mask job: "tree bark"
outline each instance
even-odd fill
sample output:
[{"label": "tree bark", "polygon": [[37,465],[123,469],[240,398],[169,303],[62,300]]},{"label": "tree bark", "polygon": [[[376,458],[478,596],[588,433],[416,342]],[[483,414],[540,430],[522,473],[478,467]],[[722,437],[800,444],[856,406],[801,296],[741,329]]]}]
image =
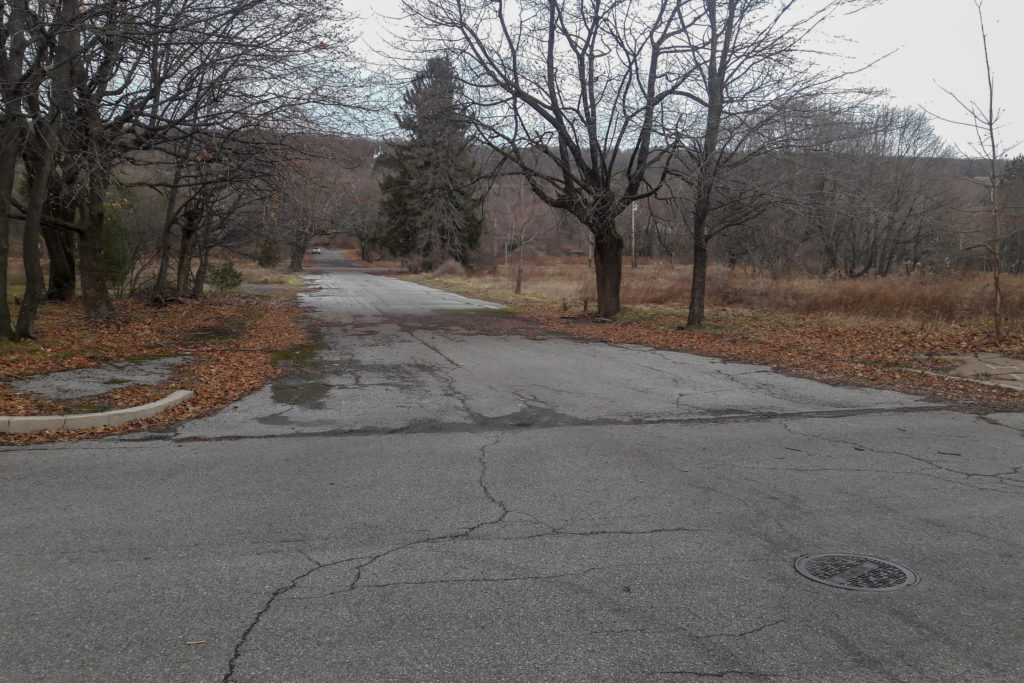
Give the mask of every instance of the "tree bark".
[{"label": "tree bark", "polygon": [[[47,248],[50,263],[48,288],[46,294],[46,300],[69,301],[75,294],[77,267],[75,252],[75,236],[73,232],[43,223],[42,228],[42,235]],[[74,210],[64,205],[60,183],[55,186],[51,182],[51,188],[45,210],[46,214],[69,224],[74,224]],[[51,181],[55,179],[51,175]]]},{"label": "tree bark", "polygon": [[705,317],[705,305],[708,253],[707,241],[702,229],[699,234],[695,229],[693,253],[693,264],[691,284],[690,301],[687,322],[687,327],[703,324]]},{"label": "tree bark", "polygon": [[39,305],[43,301],[45,285],[41,261],[40,241],[42,216],[48,193],[50,175],[52,171],[56,138],[50,121],[36,121],[35,129],[28,141],[25,160],[30,189],[24,224],[23,243],[23,263],[26,276],[26,288],[14,331],[14,338],[34,338],[34,328]]},{"label": "tree bark", "polygon": [[0,339],[5,339],[13,333],[11,314],[8,299],[8,266],[10,223],[10,211],[14,179],[18,153],[21,129],[20,120],[6,121],[0,135]]},{"label": "tree bark", "polygon": [[103,265],[103,242],[105,215],[105,192],[108,180],[106,172],[97,167],[91,172],[82,209],[84,220],[83,230],[80,241],[80,269],[83,305],[83,309],[85,317],[102,317],[112,314],[114,310],[106,284]]},{"label": "tree bark", "polygon": [[594,233],[594,260],[598,302],[597,316],[605,318],[611,318],[617,315],[620,309],[620,288],[622,276],[622,254],[624,247],[624,240],[615,230],[611,224]]},{"label": "tree bark", "polygon": [[159,262],[158,274],[153,289],[153,295],[156,300],[163,297],[167,288],[167,280],[171,247],[171,237],[177,211],[176,206],[178,191],[178,185],[180,181],[182,172],[182,166],[179,162],[175,167],[175,171],[172,183],[168,193],[167,202],[161,236],[158,248]]},{"label": "tree bark", "polygon": [[188,286],[188,278],[190,274],[195,230],[193,225],[189,224],[183,227],[180,242],[175,292],[175,296],[184,296]]},{"label": "tree bark", "polygon": [[208,271],[209,257],[207,252],[204,250],[200,252],[199,263],[195,274],[192,293],[192,298],[197,299],[201,298],[204,292],[205,284],[205,278]]},{"label": "tree bark", "polygon": [[522,279],[525,251],[525,245],[522,239],[520,239],[519,250],[520,251],[518,261],[515,288],[515,294],[520,295],[522,292]]},{"label": "tree bark", "polygon": [[[24,121],[21,117],[22,107],[22,94],[9,85],[5,85],[1,94],[4,111],[3,122],[0,128],[0,339],[7,339],[13,332],[11,314],[8,299],[8,268],[11,202],[17,161],[24,132]],[[10,4],[9,14],[4,28],[6,43],[1,49],[7,49],[3,59],[5,68],[0,74],[5,84],[14,84],[19,80],[23,66],[27,40],[24,32],[27,10],[25,0],[17,0]]]},{"label": "tree bark", "polygon": [[191,298],[196,299],[201,298],[204,292],[205,280],[208,270],[210,250],[207,244],[207,230],[210,224],[209,218],[203,221],[202,228],[197,232],[196,249],[199,259],[199,263],[195,274]]},{"label": "tree bark", "polygon": [[289,271],[294,272],[298,272],[302,270],[302,263],[308,244],[308,240],[301,243],[292,243],[290,246],[290,256]]}]

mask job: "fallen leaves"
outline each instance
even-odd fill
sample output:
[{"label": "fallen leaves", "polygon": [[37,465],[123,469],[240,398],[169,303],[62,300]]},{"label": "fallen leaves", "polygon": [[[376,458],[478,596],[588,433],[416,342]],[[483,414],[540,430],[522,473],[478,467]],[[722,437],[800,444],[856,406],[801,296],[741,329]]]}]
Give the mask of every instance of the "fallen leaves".
[{"label": "fallen leaves", "polygon": [[694,329],[685,327],[685,310],[669,305],[626,306],[615,321],[596,324],[594,316],[585,313],[567,314],[561,299],[539,296],[513,296],[504,289],[487,288],[472,278],[428,278],[411,276],[407,278],[468,296],[508,303],[522,316],[554,332],[618,343],[634,343],[741,362],[766,365],[795,376],[829,382],[897,390],[953,403],[975,411],[1024,411],[1024,393],[944,375],[954,367],[948,357],[987,351],[1024,359],[1024,335],[1018,322],[1017,331],[997,340],[992,336],[990,322],[971,320],[923,322],[919,320],[860,316],[781,313],[745,308],[709,307],[704,326]]},{"label": "fallen leaves", "polygon": [[[117,427],[0,435],[1,444],[25,444],[52,441],[68,441],[166,425],[214,411],[265,385],[268,380],[279,373],[273,362],[273,352],[309,342],[309,334],[301,310],[292,302],[246,295],[222,294],[196,301],[188,300],[158,307],[136,300],[121,301],[116,317],[97,320],[84,319],[77,302],[50,304],[41,309],[37,340],[2,344],[0,359],[0,415],[51,415],[69,412],[69,403],[14,392],[9,380],[31,375],[149,357],[187,355],[170,380],[154,385],[127,384],[102,395],[90,397],[88,402],[113,409],[144,404],[162,398],[176,389],[192,389],[194,397],[156,416]],[[210,329],[224,332],[209,334]]]},{"label": "fallen leaves", "polygon": [[559,306],[532,303],[522,313],[547,328],[582,337],[620,343],[633,343],[769,366],[793,375],[822,381],[898,390],[953,402],[975,409],[1024,411],[1024,395],[1016,391],[945,376],[940,373],[951,368],[949,355],[991,351],[1014,357],[1024,357],[1024,334],[1017,333],[996,341],[982,324],[938,323],[926,325],[916,322],[832,316],[773,315],[739,309],[716,309],[709,311],[704,328],[679,330],[680,314],[665,313],[631,321],[594,324],[587,315],[567,319]]}]

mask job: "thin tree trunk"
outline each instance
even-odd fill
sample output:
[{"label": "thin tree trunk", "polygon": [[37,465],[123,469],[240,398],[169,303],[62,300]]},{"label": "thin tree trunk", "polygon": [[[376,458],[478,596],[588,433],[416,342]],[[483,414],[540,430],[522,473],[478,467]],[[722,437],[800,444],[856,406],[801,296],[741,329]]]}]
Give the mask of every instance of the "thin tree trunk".
[{"label": "thin tree trunk", "polygon": [[192,299],[200,299],[204,293],[205,279],[208,270],[209,260],[209,249],[207,245],[207,231],[209,227],[210,220],[203,221],[203,227],[197,232],[196,247],[199,259],[199,263],[195,274],[192,293]]},{"label": "thin tree trunk", "polygon": [[20,139],[20,120],[16,122],[8,120],[3,127],[0,137],[0,339],[5,339],[13,333],[11,314],[8,299],[8,268],[10,224],[10,212],[14,178]]},{"label": "thin tree trunk", "polygon": [[179,297],[184,296],[188,286],[188,278],[190,274],[195,231],[190,219],[187,224],[183,227],[180,241],[176,282],[175,295]]},{"label": "thin tree trunk", "polygon": [[[8,299],[8,268],[10,224],[10,213],[16,165],[24,132],[24,122],[21,117],[23,100],[20,93],[5,84],[2,94],[4,112],[3,123],[0,129],[0,339],[7,339],[13,332],[11,314]],[[16,0],[9,5],[9,12],[4,29],[6,42],[5,69],[0,76],[6,84],[15,84],[19,79],[22,71],[27,40],[24,30],[27,13],[26,0]]]},{"label": "thin tree trunk", "polygon": [[705,317],[705,306],[708,254],[707,241],[702,229],[699,234],[695,229],[693,253],[693,264],[689,308],[687,322],[687,327],[703,324]]},{"label": "thin tree trunk", "polygon": [[176,213],[176,206],[179,184],[182,172],[182,164],[176,165],[171,187],[169,191],[161,235],[158,248],[159,262],[158,274],[153,289],[153,297],[159,299],[163,296],[167,287],[167,278],[169,270],[169,263],[171,248],[171,236]]},{"label": "thin tree trunk", "polygon": [[522,293],[522,279],[524,255],[525,246],[522,239],[520,240],[519,251],[520,251],[518,260],[517,269],[515,292],[518,295]]},{"label": "thin tree trunk", "polygon": [[26,155],[26,170],[30,187],[23,234],[23,263],[26,276],[26,288],[14,331],[15,338],[33,338],[38,308],[44,297],[45,285],[41,261],[40,241],[42,216],[49,188],[49,180],[53,164],[56,137],[49,121],[37,121],[37,128],[28,144],[28,151]]},{"label": "thin tree trunk", "polygon": [[192,299],[198,299],[203,296],[205,285],[205,278],[208,271],[209,259],[208,253],[201,251],[199,258],[199,264],[195,274],[192,292]]},{"label": "thin tree trunk", "polygon": [[719,7],[712,2],[710,15],[714,21],[710,45],[711,57],[707,64],[708,74],[708,99],[707,116],[694,192],[693,229],[694,236],[693,253],[693,265],[687,327],[703,324],[705,316],[705,301],[709,234],[708,225],[715,188],[716,165],[724,106],[725,79],[722,72],[730,56],[735,4],[730,3],[727,8],[724,27],[725,35],[719,34],[718,19]]},{"label": "thin tree trunk", "polygon": [[1003,300],[1001,287],[1002,255],[1002,236],[1000,215],[1001,211],[1001,200],[999,196],[998,179],[995,173],[995,165],[994,162],[991,181],[991,198],[992,246],[991,251],[993,262],[993,300],[994,334],[997,339],[1002,339],[1004,334],[1003,325]]}]

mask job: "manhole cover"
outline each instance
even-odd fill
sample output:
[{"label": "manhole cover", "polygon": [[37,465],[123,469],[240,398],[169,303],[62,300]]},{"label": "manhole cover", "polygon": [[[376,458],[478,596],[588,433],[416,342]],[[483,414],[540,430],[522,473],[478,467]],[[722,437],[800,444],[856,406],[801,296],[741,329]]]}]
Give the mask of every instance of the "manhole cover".
[{"label": "manhole cover", "polygon": [[824,584],[849,590],[868,591],[889,591],[914,586],[919,582],[919,577],[910,569],[890,561],[865,555],[840,553],[832,554],[803,556],[796,561],[795,568],[803,576]]}]

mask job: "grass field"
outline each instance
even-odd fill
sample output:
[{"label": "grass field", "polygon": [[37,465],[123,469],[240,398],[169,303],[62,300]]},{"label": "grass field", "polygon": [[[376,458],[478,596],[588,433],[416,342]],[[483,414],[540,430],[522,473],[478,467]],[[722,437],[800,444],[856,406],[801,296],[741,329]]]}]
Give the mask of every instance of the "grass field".
[{"label": "grass field", "polygon": [[[989,274],[950,274],[916,273],[909,276],[869,277],[854,279],[826,278],[793,275],[776,279],[713,266],[709,271],[707,301],[708,308],[726,307],[776,313],[849,315],[923,322],[981,320],[991,318],[992,280]],[[572,310],[594,309],[596,300],[594,274],[583,259],[572,262],[534,262],[524,267],[522,298],[566,303]],[[691,267],[655,262],[641,264],[639,268],[624,267],[621,300],[624,307],[666,305],[678,310],[685,309],[689,299]],[[492,296],[505,297],[514,296],[515,266],[498,267],[463,277],[444,267],[439,273],[423,276],[428,280],[453,284]],[[1018,322],[1024,314],[1024,276],[1003,275],[1002,287],[1007,317]]]}]

